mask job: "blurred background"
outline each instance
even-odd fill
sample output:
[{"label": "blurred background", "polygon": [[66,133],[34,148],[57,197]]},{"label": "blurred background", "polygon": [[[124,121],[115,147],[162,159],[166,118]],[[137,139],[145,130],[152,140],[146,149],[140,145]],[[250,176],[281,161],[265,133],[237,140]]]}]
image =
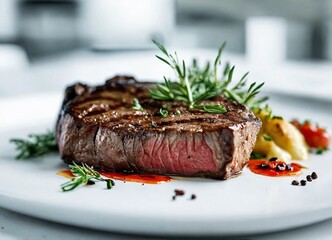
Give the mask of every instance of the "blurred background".
[{"label": "blurred background", "polygon": [[130,1],[96,0],[92,1],[74,0],[0,0],[0,42],[4,44],[8,43],[20,45],[27,52],[30,62],[38,58],[73,50],[73,49],[94,47],[111,49],[144,48],[148,46],[149,40],[153,37],[157,38],[177,47],[218,47],[224,39],[228,44],[228,51],[239,53],[250,53],[257,43],[252,42],[255,34],[268,36],[258,36],[262,39],[269,37],[275,47],[282,47],[286,58],[294,59],[311,59],[332,60],[332,0],[282,0],[278,1],[268,0],[208,0],[204,1],[196,0],[156,0]]},{"label": "blurred background", "polygon": [[124,0],[120,1],[110,0],[95,0],[91,1],[77,0],[0,0],[0,74],[11,69],[21,69],[43,63],[60,56],[65,57],[83,50],[95,54],[102,54],[106,52],[110,54],[128,51],[148,50],[154,47],[151,43],[152,37],[174,49],[190,48],[203,49],[217,49],[223,41],[227,42],[227,52],[245,59],[247,64],[255,69],[260,68],[272,69],[277,65],[288,63],[284,66],[288,73],[273,70],[273,74],[288,75],[292,77],[301,75],[300,71],[309,71],[302,74],[304,77],[316,78],[319,72],[325,80],[331,77],[332,45],[332,0],[203,0]]}]

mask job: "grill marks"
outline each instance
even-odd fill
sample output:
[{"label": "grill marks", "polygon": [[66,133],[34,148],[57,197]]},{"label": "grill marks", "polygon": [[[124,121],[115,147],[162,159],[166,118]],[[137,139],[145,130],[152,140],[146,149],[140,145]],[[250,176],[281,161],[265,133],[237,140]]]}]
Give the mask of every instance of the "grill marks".
[{"label": "grill marks", "polygon": [[[72,105],[66,110],[71,114],[86,123],[97,123],[110,127],[114,126],[119,127],[119,119],[121,120],[121,124],[125,127],[132,125],[137,128],[137,127],[150,128],[154,131],[159,130],[166,127],[171,128],[183,126],[186,129],[190,129],[190,125],[192,125],[194,130],[198,130],[197,125],[206,130],[215,125],[230,125],[234,122],[241,122],[246,121],[247,116],[235,115],[231,112],[235,104],[232,102],[228,103],[228,107],[231,114],[209,114],[198,110],[190,111],[179,102],[164,102],[154,101],[154,104],[146,105],[152,101],[148,100],[143,100],[147,97],[142,95],[144,110],[143,112],[132,109],[134,95],[120,97],[118,90],[114,92],[105,89],[106,93],[102,93],[101,90],[86,96],[83,95],[78,101],[74,101]],[[169,110],[170,116],[166,118],[161,117],[158,113],[163,104],[167,104],[171,106]],[[181,115],[179,116],[174,114],[176,110],[181,110]],[[221,102],[220,96],[217,102]],[[115,96],[111,96],[113,92]]]}]

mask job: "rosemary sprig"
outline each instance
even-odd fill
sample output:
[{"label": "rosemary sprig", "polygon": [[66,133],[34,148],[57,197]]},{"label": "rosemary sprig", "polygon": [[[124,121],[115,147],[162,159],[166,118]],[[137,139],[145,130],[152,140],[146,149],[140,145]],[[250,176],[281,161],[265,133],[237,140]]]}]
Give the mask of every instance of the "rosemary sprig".
[{"label": "rosemary sprig", "polygon": [[219,80],[218,74],[221,56],[226,44],[223,43],[219,50],[213,65],[213,69],[210,68],[211,64],[207,63],[205,67],[201,69],[198,65],[197,61],[194,58],[192,65],[187,67],[184,61],[179,60],[176,51],[174,54],[170,54],[163,45],[153,40],[154,44],[160,49],[164,56],[162,57],[157,55],[156,57],[171,67],[174,71],[178,81],[172,81],[164,76],[164,83],[158,83],[156,89],[149,89],[151,97],[158,100],[169,101],[183,101],[187,103],[189,110],[198,109],[211,113],[224,113],[228,110],[219,105],[198,104],[200,101],[209,99],[215,97],[220,94],[224,94],[228,98],[234,100],[247,106],[252,109],[260,106],[260,104],[266,101],[268,97],[256,98],[264,83],[259,84],[253,83],[246,90],[248,72],[240,80],[240,81],[230,88],[235,67],[231,67],[227,62]]},{"label": "rosemary sprig", "polygon": [[[168,65],[174,70],[178,80],[178,82],[174,82],[164,76],[164,83],[157,84],[157,89],[149,89],[150,94],[152,98],[159,100],[178,101],[183,101],[188,103],[189,110],[194,109],[203,109],[200,107],[196,104],[202,100],[210,98],[215,96],[218,94],[215,90],[213,84],[208,85],[204,78],[204,74],[209,74],[209,68],[201,74],[196,64],[193,68],[187,68],[183,59],[180,63],[176,51],[173,55],[168,52],[163,45],[153,40],[155,44],[162,52],[166,56],[162,57],[157,55],[156,57]],[[222,113],[225,111],[219,111],[222,106],[210,105],[203,105],[209,109],[214,109],[214,112],[218,113]]]},{"label": "rosemary sprig", "polygon": [[114,181],[110,179],[106,179],[101,177],[102,176],[91,167],[84,163],[83,162],[81,167],[74,162],[73,161],[73,165],[69,165],[69,169],[71,172],[75,177],[71,179],[72,180],[66,182],[61,185],[61,189],[65,192],[70,191],[76,188],[81,185],[86,185],[91,183],[93,184],[97,181],[107,182],[106,183],[107,189],[111,189],[114,185]]},{"label": "rosemary sprig", "polygon": [[18,152],[18,156],[17,154],[16,159],[27,159],[35,157],[38,157],[58,150],[58,147],[55,138],[54,132],[50,131],[46,131],[48,132],[44,134],[30,134],[28,135],[28,139],[10,139],[10,142],[15,144],[16,145],[16,149]]}]

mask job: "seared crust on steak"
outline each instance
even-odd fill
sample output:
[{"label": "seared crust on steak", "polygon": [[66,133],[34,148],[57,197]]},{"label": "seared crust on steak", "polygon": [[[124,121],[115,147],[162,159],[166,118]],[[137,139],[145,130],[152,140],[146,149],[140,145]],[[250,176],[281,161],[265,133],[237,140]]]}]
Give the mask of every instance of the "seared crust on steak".
[{"label": "seared crust on steak", "polygon": [[[243,105],[227,99],[221,95],[209,100],[200,102],[200,104],[220,104],[227,109],[227,113],[221,114],[212,114],[197,110],[188,111],[187,106],[182,102],[160,101],[152,99],[146,89],[155,87],[155,83],[147,82],[137,82],[133,77],[116,76],[100,86],[92,87],[79,83],[67,88],[62,107],[56,126],[56,137],[62,159],[66,162],[86,163],[97,169],[112,171],[147,173],[187,176],[197,176],[221,179],[226,179],[238,175],[247,162],[256,140],[256,136],[261,126],[260,120],[249,110]],[[144,111],[140,111],[132,109],[134,97],[138,99]],[[162,117],[158,111],[164,106],[168,107],[169,117]],[[175,114],[180,111],[180,115]]]}]

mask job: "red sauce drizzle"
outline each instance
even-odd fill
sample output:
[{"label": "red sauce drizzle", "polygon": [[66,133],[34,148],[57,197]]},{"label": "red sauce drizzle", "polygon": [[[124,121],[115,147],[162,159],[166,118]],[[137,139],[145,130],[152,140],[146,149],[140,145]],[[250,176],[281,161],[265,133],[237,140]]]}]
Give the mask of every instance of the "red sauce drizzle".
[{"label": "red sauce drizzle", "polygon": [[[146,184],[157,184],[169,182],[173,179],[171,177],[158,175],[148,174],[130,174],[122,173],[108,172],[100,171],[99,173],[103,176],[110,179],[123,181],[143,183]],[[75,176],[69,171],[71,170],[61,170],[56,173],[59,175],[68,178],[72,178]]]},{"label": "red sauce drizzle", "polygon": [[274,161],[263,159],[264,160],[260,159],[256,160],[250,160],[248,164],[249,169],[254,173],[266,176],[273,177],[294,176],[300,175],[303,168],[306,168],[301,165],[296,163],[291,163],[287,164],[283,161],[279,160],[274,160]]},{"label": "red sauce drizzle", "polygon": [[100,174],[108,178],[110,178],[116,180],[132,182],[136,182],[150,184],[157,184],[169,182],[172,180],[171,177],[159,175],[147,174],[130,174],[111,172],[100,172]]}]

